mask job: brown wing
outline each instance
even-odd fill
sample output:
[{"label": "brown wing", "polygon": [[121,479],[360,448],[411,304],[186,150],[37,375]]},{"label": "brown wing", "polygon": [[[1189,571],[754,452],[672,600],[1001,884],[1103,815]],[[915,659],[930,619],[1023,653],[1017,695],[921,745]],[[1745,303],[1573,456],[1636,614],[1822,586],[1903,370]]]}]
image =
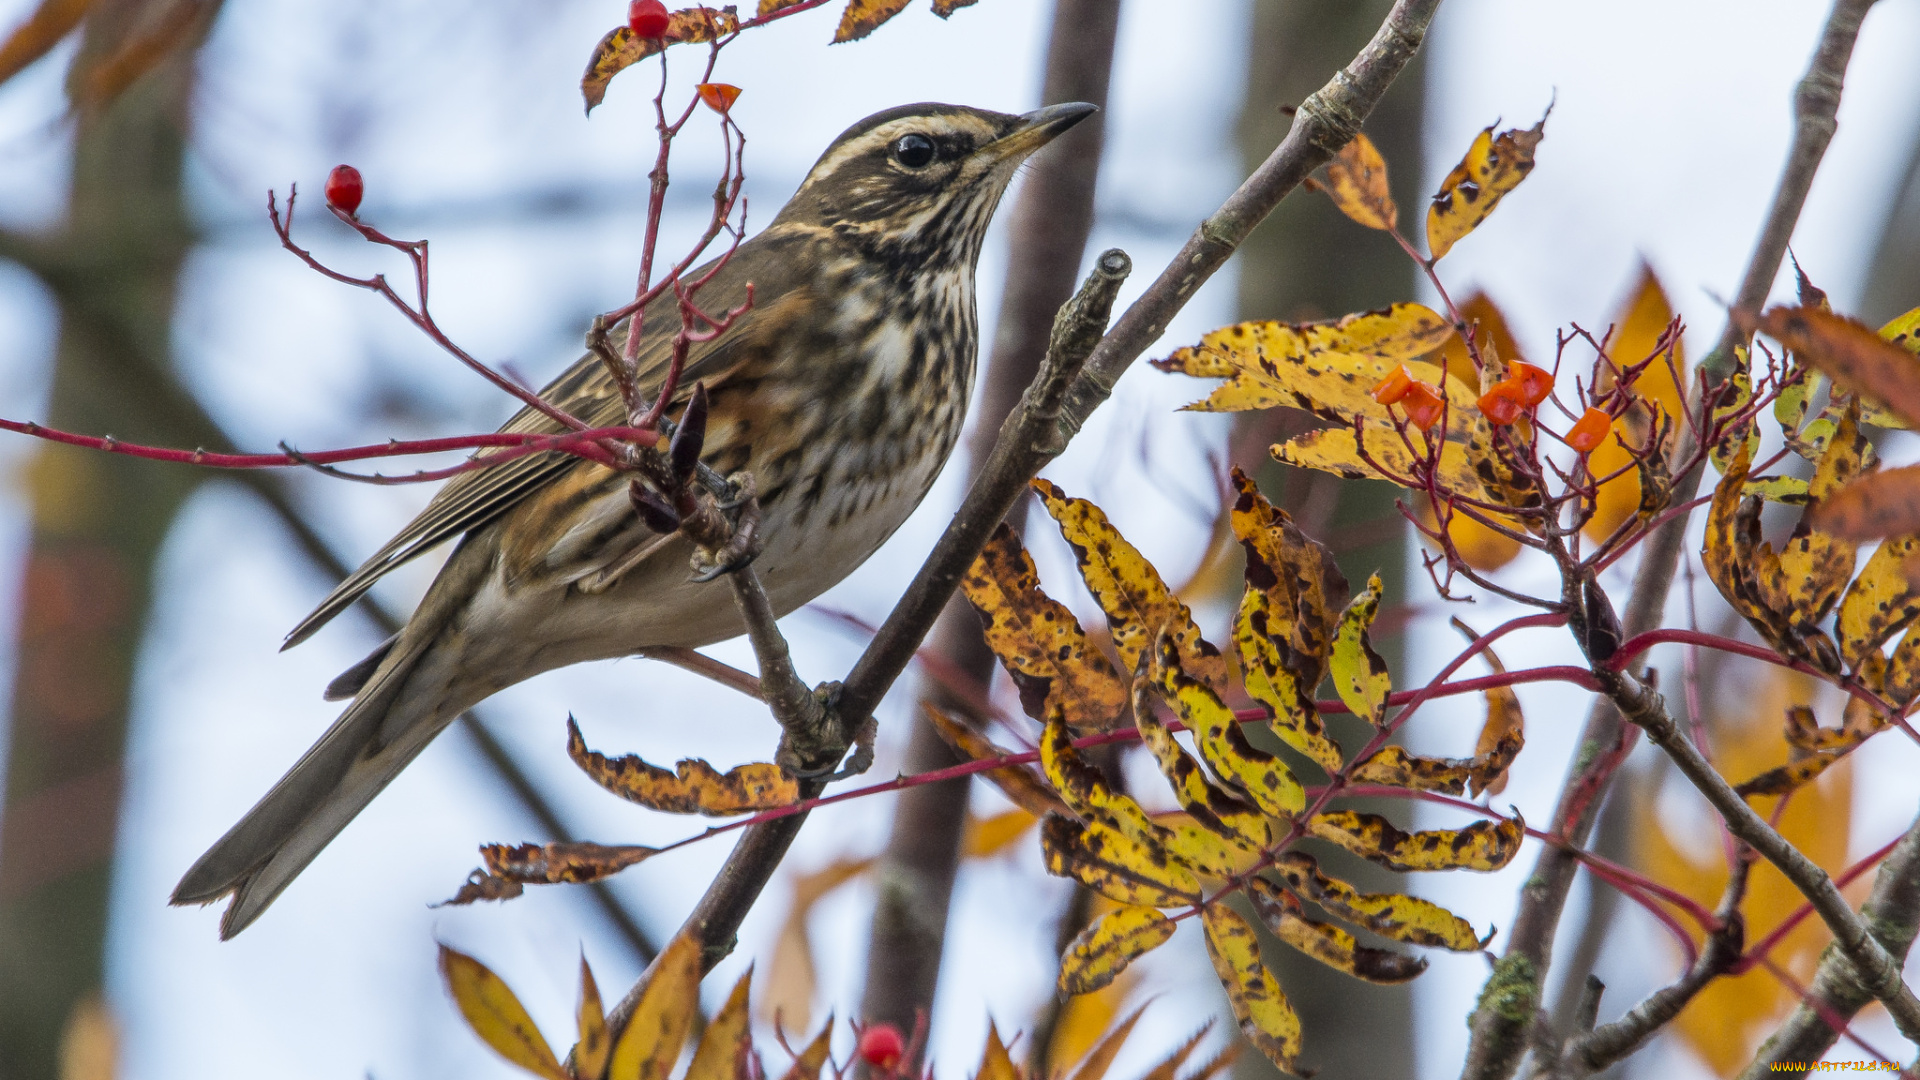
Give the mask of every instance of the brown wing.
[{"label": "brown wing", "polygon": [[[460,475],[450,480],[414,520],[343,581],[287,635],[281,649],[298,645],[364,594],[380,577],[442,542],[482,526],[573,468],[580,459],[561,453],[541,453]],[[739,359],[734,344],[752,335],[754,321],[777,299],[786,274],[779,273],[783,259],[752,258],[756,250],[770,254],[783,245],[770,233],[744,244],[725,268],[698,295],[704,309],[719,312],[739,305],[746,300],[746,266],[756,266],[755,305],[729,332],[709,343],[695,344],[688,358],[675,400],[681,403],[696,380],[714,386],[723,381]],[[541,391],[591,427],[612,426],[624,418],[624,404],[600,361],[589,353]],[[657,392],[671,357],[671,338],[680,326],[670,295],[650,306],[638,359],[641,386],[647,394]],[[523,408],[499,430],[507,432],[561,433],[561,426],[530,408]]]}]

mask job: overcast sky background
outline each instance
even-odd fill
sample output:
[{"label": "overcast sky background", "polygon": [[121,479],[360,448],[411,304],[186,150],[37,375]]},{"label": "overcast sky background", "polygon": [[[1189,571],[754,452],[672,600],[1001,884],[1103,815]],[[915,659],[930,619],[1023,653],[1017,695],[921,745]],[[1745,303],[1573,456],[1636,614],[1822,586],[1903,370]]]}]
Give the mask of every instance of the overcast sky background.
[{"label": "overcast sky background", "polygon": [[[209,239],[188,261],[174,333],[183,375],[243,447],[312,447],[493,428],[512,408],[367,295],[322,281],[278,249],[262,215],[264,192],[297,180],[312,197],[299,232],[327,261],[356,272],[394,268],[315,207],[327,168],[349,160],[367,177],[363,216],[396,234],[432,236],[436,315],[471,351],[543,380],[573,360],[586,318],[630,295],[649,157],[651,67],[622,75],[592,119],[582,119],[576,79],[592,44],[625,13],[613,0],[551,4],[230,0],[203,55],[190,170],[192,203]],[[261,794],[337,714],[318,691],[379,637],[351,614],[299,649],[278,654],[280,637],[329,587],[242,491],[213,482],[190,504],[169,541],[138,687],[110,953],[110,999],[125,1029],[123,1076],[508,1076],[462,1025],[437,985],[435,939],[469,950],[506,976],[555,1042],[566,1042],[581,948],[614,994],[638,971],[580,895],[549,888],[504,905],[430,911],[474,867],[476,842],[537,838],[456,731],[434,745],[235,943],[216,941],[217,910],[173,911],[163,901],[180,872]],[[1442,267],[1455,296],[1482,286],[1506,309],[1529,356],[1549,357],[1556,326],[1605,324],[1643,256],[1665,280],[1698,356],[1721,327],[1714,298],[1734,292],[1790,136],[1790,99],[1826,11],[1810,0],[1625,0],[1610,5],[1448,0],[1430,40],[1427,187],[1432,187],[1483,125],[1528,126],[1554,102],[1536,172]],[[918,4],[863,43],[826,48],[837,12],[813,12],[746,36],[725,53],[717,78],[745,87],[734,113],[747,133],[752,225],[764,225],[835,133],[871,111],[910,100],[945,100],[1019,112],[1036,105],[1048,4],[985,0],[942,24]],[[1187,0],[1126,5],[1091,254],[1118,244],[1135,258],[1129,300],[1240,179],[1230,131],[1239,105],[1247,9],[1239,0]],[[608,842],[664,843],[699,827],[617,803],[575,772],[564,756],[563,719],[571,712],[599,750],[729,763],[765,757],[778,733],[759,706],[675,670],[633,660],[568,669],[508,690],[484,708],[584,834]],[[1802,265],[1849,311],[1920,117],[1920,0],[1884,0],[1866,22],[1834,143],[1794,242]],[[1170,411],[1204,388],[1140,367],[1048,476],[1096,500],[1172,579],[1186,572],[1210,523],[1188,509],[1209,498],[1222,420]],[[1063,893],[1030,844],[962,872],[955,909],[936,1027],[940,1075],[969,1074],[990,1015],[1004,1031],[1025,1027],[1050,987],[1051,911]],[[65,48],[0,89],[0,223],[48,227],[62,215],[66,138],[58,123]],[[721,996],[750,959],[765,965],[785,910],[786,875],[877,850],[887,816],[861,801],[817,813],[705,994]],[[50,298],[20,270],[0,264],[0,415],[40,417],[55,328]],[[411,517],[430,492],[301,479],[300,496],[345,558],[356,562]],[[1536,685],[1519,691],[1532,723],[1507,801],[1546,821],[1586,695]],[[880,621],[958,497],[950,476],[877,558],[815,606]],[[1453,1076],[1465,1045],[1464,1013],[1487,970],[1479,958],[1438,955],[1420,984],[1422,1077]],[[871,894],[855,883],[820,905],[812,926],[821,969],[814,1019],[857,1003]],[[1148,960],[1154,1034],[1188,1031],[1214,1012],[1220,996],[1197,939],[1187,931]],[[630,870],[615,884],[662,937],[676,926],[726,852],[710,842]],[[1883,739],[1857,770],[1856,854],[1881,845],[1910,817],[1915,746]],[[1414,885],[1484,926],[1508,926],[1532,845],[1504,874],[1425,876]],[[677,251],[703,222],[718,146],[699,119],[680,148],[665,251]],[[785,621],[803,676],[842,675],[864,642],[831,616],[803,611]],[[1662,944],[1605,960],[1609,1017],[1674,970]],[[0,621],[13,618],[27,521],[19,487],[0,484]],[[1412,733],[1415,748],[1464,752],[1482,706],[1466,699],[1427,709]],[[1158,356],[1232,317],[1233,264],[1170,325]],[[1049,589],[1089,611],[1058,537],[1028,530]],[[1412,677],[1425,678],[1458,647],[1440,611],[1413,631]],[[1572,646],[1545,632],[1502,648],[1509,665],[1560,662]],[[893,775],[903,743],[903,691],[885,709],[876,779]],[[996,232],[981,265],[981,321],[993,325],[1006,244]],[[379,595],[404,606],[431,580],[435,557],[393,575]],[[1655,1050],[1644,1075],[1698,1074],[1672,1047]],[[13,475],[30,447],[0,439],[0,474]],[[1874,1018],[1860,1029],[1898,1053],[1890,1023]],[[1506,578],[1540,586],[1544,568],[1522,560]],[[0,0],[0,26],[14,26],[33,5]],[[1679,822],[1698,810],[1679,797],[1660,808]],[[1470,613],[1479,626],[1505,617],[1490,603]],[[712,653],[751,668],[743,644]],[[695,56],[682,49],[673,64],[680,85]]]}]

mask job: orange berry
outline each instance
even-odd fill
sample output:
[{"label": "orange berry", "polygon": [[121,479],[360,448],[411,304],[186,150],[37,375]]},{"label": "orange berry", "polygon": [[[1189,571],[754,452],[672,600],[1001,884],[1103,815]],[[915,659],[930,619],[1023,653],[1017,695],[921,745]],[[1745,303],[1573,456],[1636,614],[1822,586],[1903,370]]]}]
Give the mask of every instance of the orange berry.
[{"label": "orange berry", "polygon": [[1524,406],[1531,408],[1546,400],[1552,393],[1555,382],[1551,373],[1537,366],[1523,362],[1513,362],[1509,366],[1507,379],[1501,381],[1515,383],[1520,391],[1519,397]]},{"label": "orange berry", "polygon": [[1568,431],[1564,438],[1566,445],[1579,452],[1586,453],[1596,449],[1612,428],[1612,417],[1606,411],[1590,407]]},{"label": "orange berry", "polygon": [[1523,385],[1512,378],[1500,381],[1479,397],[1477,403],[1480,410],[1489,422],[1497,426],[1507,426],[1520,417],[1525,407]]},{"label": "orange berry", "polygon": [[726,114],[742,91],[738,86],[721,83],[701,83],[696,88],[701,100],[716,113]]},{"label": "orange berry", "polygon": [[1374,400],[1383,405],[1389,405],[1399,402],[1408,392],[1415,383],[1404,364],[1377,382],[1371,393]]},{"label": "orange berry", "polygon": [[1445,400],[1434,387],[1424,382],[1414,380],[1400,401],[1409,421],[1423,431],[1429,430],[1438,422],[1445,407]]}]

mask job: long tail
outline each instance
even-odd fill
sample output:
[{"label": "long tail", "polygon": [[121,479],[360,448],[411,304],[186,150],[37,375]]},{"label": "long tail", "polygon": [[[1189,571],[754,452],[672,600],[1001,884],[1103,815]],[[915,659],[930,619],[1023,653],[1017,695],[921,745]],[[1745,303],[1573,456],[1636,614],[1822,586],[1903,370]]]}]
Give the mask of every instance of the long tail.
[{"label": "long tail", "polygon": [[450,678],[459,646],[440,633],[471,594],[474,572],[490,562],[490,545],[467,544],[454,554],[391,651],[342,716],[272,789],[186,872],[171,896],[172,905],[208,904],[230,894],[234,897],[221,922],[221,938],[229,939],[251,924],[336,835],[471,702],[461,699]]}]

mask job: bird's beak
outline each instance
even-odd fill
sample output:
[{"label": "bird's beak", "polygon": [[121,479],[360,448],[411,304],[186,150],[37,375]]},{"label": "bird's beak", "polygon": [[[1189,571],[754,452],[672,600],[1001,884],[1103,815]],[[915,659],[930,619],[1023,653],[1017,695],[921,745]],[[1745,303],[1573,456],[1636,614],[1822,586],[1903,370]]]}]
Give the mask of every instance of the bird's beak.
[{"label": "bird's beak", "polygon": [[1098,111],[1098,107],[1089,103],[1073,102],[1049,106],[1023,115],[1011,132],[979,148],[976,154],[993,162],[1023,159],[1088,116]]}]

